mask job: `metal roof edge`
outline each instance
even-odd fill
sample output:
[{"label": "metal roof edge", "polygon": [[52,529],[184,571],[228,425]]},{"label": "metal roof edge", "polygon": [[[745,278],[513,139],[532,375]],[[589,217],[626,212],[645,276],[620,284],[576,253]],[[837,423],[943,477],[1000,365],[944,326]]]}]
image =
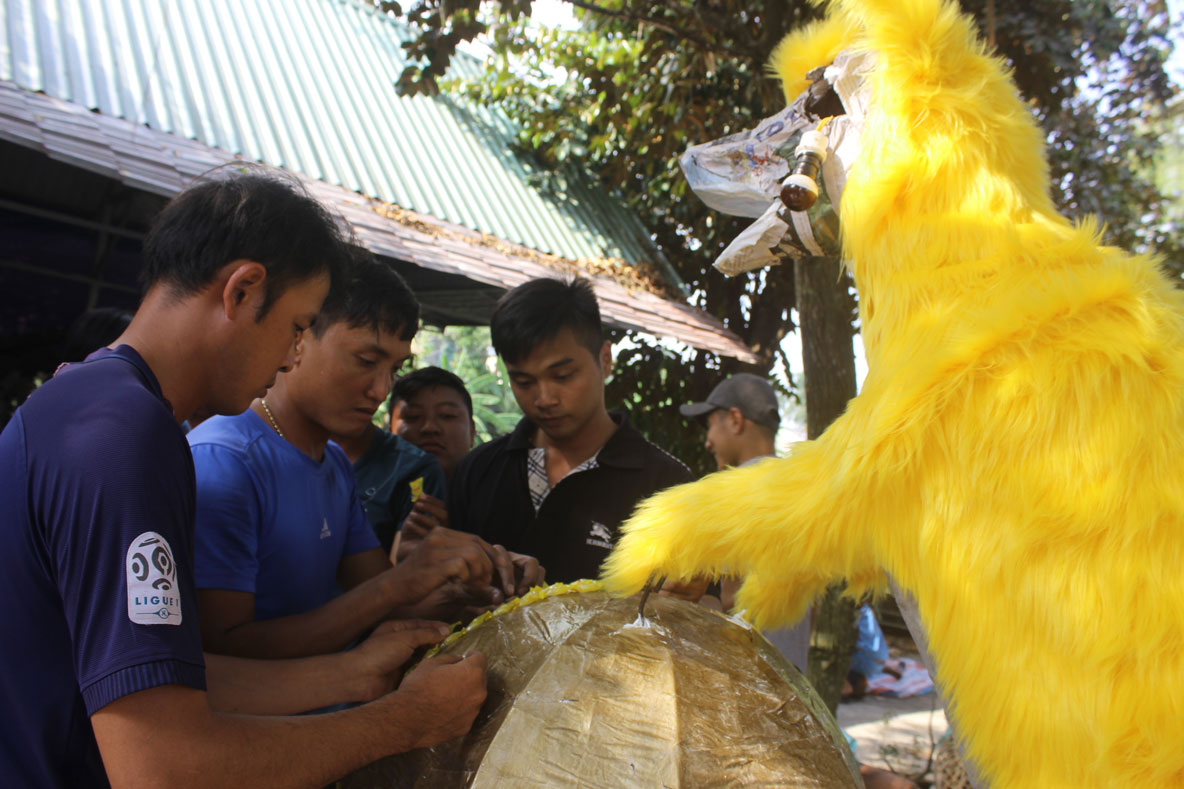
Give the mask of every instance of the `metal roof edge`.
[{"label": "metal roof edge", "polygon": [[[716,318],[685,303],[663,298],[641,287],[630,287],[615,279],[580,267],[580,262],[550,256],[428,216],[398,209],[406,215],[395,218],[390,215],[391,207],[347,189],[295,173],[312,195],[333,209],[351,227],[359,241],[374,252],[507,289],[534,278],[565,273],[585,275],[593,282],[604,318],[611,325],[677,339],[695,347],[747,361],[756,361],[756,355]],[[117,118],[106,117],[80,105],[25,90],[14,83],[0,80],[0,138],[143,190],[171,198],[193,181],[217,167],[238,162],[265,168],[245,158],[199,142]]]}]

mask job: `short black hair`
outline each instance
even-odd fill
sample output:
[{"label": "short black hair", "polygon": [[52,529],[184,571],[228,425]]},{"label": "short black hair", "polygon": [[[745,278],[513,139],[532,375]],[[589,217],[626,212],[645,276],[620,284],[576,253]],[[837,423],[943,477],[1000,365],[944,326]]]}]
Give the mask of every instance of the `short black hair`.
[{"label": "short black hair", "polygon": [[344,235],[327,210],[293,180],[256,172],[226,174],[219,170],[214,178],[192,187],[171,200],[154,220],[143,245],[144,261],[140,279],[145,292],[158,283],[167,284],[178,297],[195,294],[210,284],[218,270],[230,262],[241,259],[257,262],[266,268],[265,297],[257,316],[260,320],[289,286],[328,272],[332,281],[348,255]]},{"label": "short black hair", "polygon": [[329,326],[343,322],[353,328],[368,328],[394,334],[405,340],[413,339],[419,328],[420,304],[404,279],[389,265],[376,259],[369,251],[359,247],[351,247],[348,261],[340,277],[335,279],[312,328],[313,335],[319,338]]},{"label": "short black hair", "polygon": [[504,294],[495,306],[491,320],[491,341],[496,351],[507,364],[514,364],[527,356],[539,345],[552,339],[564,329],[570,329],[578,340],[597,360],[604,341],[600,312],[594,290],[589,280],[577,277],[567,280],[541,278],[528,281]]},{"label": "short black hair", "polygon": [[399,378],[392,389],[392,402],[399,401],[407,401],[424,389],[443,387],[455,390],[462,398],[470,416],[473,417],[473,405],[471,396],[461,378],[450,371],[434,366],[427,366],[413,371]]}]

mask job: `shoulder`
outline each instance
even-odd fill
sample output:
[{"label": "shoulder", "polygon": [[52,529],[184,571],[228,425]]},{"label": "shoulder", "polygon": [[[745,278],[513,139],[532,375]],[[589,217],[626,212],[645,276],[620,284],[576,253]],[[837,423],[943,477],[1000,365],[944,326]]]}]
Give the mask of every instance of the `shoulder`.
[{"label": "shoulder", "polygon": [[274,475],[268,471],[276,466],[266,444],[266,436],[253,423],[254,415],[249,412],[234,416],[217,416],[206,420],[186,436],[189,443],[200,495],[207,496],[216,488],[231,488],[266,487]]},{"label": "shoulder", "polygon": [[130,464],[155,465],[180,456],[176,450],[183,448],[184,437],[167,404],[151,387],[137,367],[117,359],[105,359],[70,366],[39,388],[21,408],[25,437],[29,451],[56,457],[62,468],[81,465],[98,469],[113,465],[111,458],[118,457],[124,471]]},{"label": "shoulder", "polygon": [[458,470],[462,468],[475,470],[485,468],[491,465],[499,465],[506,454],[509,450],[511,435],[505,435],[478,446],[465,455],[458,465]]},{"label": "shoulder", "polygon": [[668,478],[674,482],[693,480],[693,474],[687,465],[679,459],[665,450],[642,437],[641,442],[641,449],[644,454],[646,465],[656,468],[664,478]]},{"label": "shoulder", "polygon": [[612,452],[619,457],[627,458],[634,463],[640,463],[647,473],[658,478],[666,484],[672,484],[693,479],[693,475],[689,468],[679,459],[649,440],[629,422],[627,416],[619,414],[620,426],[612,442]]},{"label": "shoulder", "polygon": [[261,437],[262,431],[257,419],[252,412],[248,411],[232,416],[214,416],[202,422],[186,436],[191,447],[208,446],[218,446],[245,454],[249,452],[251,448]]}]

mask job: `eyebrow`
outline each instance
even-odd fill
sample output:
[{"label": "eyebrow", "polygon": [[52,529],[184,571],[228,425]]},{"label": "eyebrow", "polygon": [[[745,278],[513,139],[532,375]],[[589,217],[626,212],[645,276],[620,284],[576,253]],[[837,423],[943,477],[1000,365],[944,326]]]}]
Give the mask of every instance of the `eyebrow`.
[{"label": "eyebrow", "polygon": [[392,355],[379,345],[375,343],[365,347],[358,352],[363,353],[374,353],[384,358],[388,358]]}]

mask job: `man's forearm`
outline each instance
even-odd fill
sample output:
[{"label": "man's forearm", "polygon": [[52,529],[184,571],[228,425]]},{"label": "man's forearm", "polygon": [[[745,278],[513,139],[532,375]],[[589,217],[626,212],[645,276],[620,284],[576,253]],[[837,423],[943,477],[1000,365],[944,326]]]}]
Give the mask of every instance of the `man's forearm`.
[{"label": "man's forearm", "polygon": [[[393,720],[415,721],[415,710],[382,711],[380,707],[406,705],[396,693],[370,705],[339,713],[301,717],[262,717],[219,714],[206,707],[205,693],[177,686],[166,686],[119,699],[92,717],[104,764],[113,786],[323,786],[376,759],[413,747],[410,737],[391,724]],[[155,747],[145,749],[138,733],[151,735]],[[145,721],[157,721],[146,729]]]},{"label": "man's forearm", "polygon": [[262,660],[224,656],[207,653],[205,657],[207,689],[210,707],[216,711],[260,715],[281,715],[294,714],[342,703],[368,701],[382,693],[375,678],[366,677],[356,670],[347,653],[283,660]]},{"label": "man's forearm", "polygon": [[371,628],[391,614],[392,610],[404,602],[390,578],[380,575],[366,581],[319,607],[305,613],[272,619],[256,620],[236,625],[218,633],[203,633],[206,650],[220,654],[248,658],[291,658],[330,654],[342,650]]}]

